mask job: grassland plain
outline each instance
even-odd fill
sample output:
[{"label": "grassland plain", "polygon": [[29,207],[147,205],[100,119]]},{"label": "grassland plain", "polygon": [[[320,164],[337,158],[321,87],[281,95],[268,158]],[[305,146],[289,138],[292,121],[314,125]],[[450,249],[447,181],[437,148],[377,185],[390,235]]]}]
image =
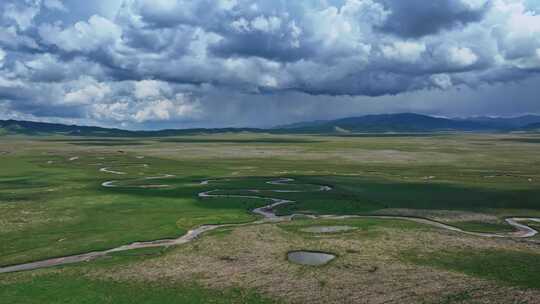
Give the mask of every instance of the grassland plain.
[{"label": "grassland plain", "polygon": [[[200,224],[249,222],[255,218],[249,210],[266,204],[262,200],[225,198],[198,199],[197,192],[218,188],[229,193],[242,194],[242,189],[275,189],[266,183],[269,177],[291,177],[297,180],[289,189],[311,189],[308,184],[332,185],[334,192],[272,193],[273,197],[295,200],[295,204],[280,206],[278,213],[300,212],[326,214],[399,214],[430,218],[473,231],[504,231],[510,229],[502,220],[508,216],[540,216],[540,158],[536,136],[485,134],[373,137],[274,136],[245,134],[224,134],[220,135],[170,138],[131,138],[127,139],[44,137],[0,137],[0,266],[114,247],[131,242],[175,237]],[[436,273],[464,273],[477,286],[484,284],[502,284],[513,290],[538,289],[519,280],[505,281],[499,276],[468,269],[471,262],[462,258],[460,245],[447,255],[438,256],[426,252],[427,260],[398,258],[419,249],[411,245],[392,256],[396,263],[414,269],[444,269]],[[0,277],[7,291],[31,289],[41,280],[55,286],[62,286],[61,281],[84,272],[83,280],[92,280],[91,290],[107,293],[101,286],[101,267],[117,267],[108,262]],[[294,230],[292,226],[237,229],[210,233],[208,242],[240,236],[258,228],[273,235],[273,228],[299,237],[303,242],[323,240],[347,242],[353,236],[365,240],[388,240],[389,234],[361,230],[316,238]],[[242,276],[230,284],[221,285],[198,277],[202,272],[171,288],[182,293],[210,294],[216,289],[230,290],[231,300],[234,293],[250,294],[252,289],[283,299],[290,297],[243,281]],[[141,257],[119,256],[112,259],[117,263],[144,268],[148,259],[165,267],[169,256],[182,255],[193,246],[199,246],[208,240],[204,239],[162,255]],[[412,234],[430,236],[436,249],[442,239],[457,243],[461,238],[433,232],[425,227]],[[438,289],[433,291],[433,301],[447,297],[451,300],[465,298],[461,291],[477,301],[477,291],[458,290],[454,296]],[[412,233],[405,223],[381,225],[398,235]],[[148,182],[144,177],[158,177],[169,173],[175,177],[153,179],[152,183],[170,185],[164,188],[136,188]],[[493,245],[506,261],[511,249],[516,250],[513,242],[505,240],[503,245]],[[467,250],[479,250],[474,259],[496,259],[471,241]],[[517,251],[535,261],[538,247],[519,247]],[[101,183],[111,180],[128,187],[104,188]],[[131,282],[131,276],[120,276],[109,279]],[[199,185],[204,179],[217,179],[212,185]],[[513,295],[526,301],[527,296],[516,291]],[[286,236],[282,249],[290,248],[289,240]],[[14,291],[8,295],[16,299],[21,295]],[[138,276],[142,285],[148,277]],[[308,299],[298,295],[297,303]],[[516,270],[523,268],[516,259]],[[126,175],[99,170],[103,168]],[[363,259],[374,258],[367,252]],[[453,259],[463,263],[443,262]],[[293,266],[284,266],[287,273]],[[322,288],[321,295],[330,292]],[[351,275],[350,280],[362,279]],[[340,263],[338,259],[329,269]],[[38,298],[29,297],[29,303]]]}]

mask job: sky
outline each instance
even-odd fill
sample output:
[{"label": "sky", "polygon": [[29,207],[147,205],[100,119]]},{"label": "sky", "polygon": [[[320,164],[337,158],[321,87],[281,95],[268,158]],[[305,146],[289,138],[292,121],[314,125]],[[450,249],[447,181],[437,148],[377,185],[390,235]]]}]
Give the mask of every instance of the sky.
[{"label": "sky", "polygon": [[147,129],[209,127],[266,127],[294,122],[383,113],[413,112],[446,117],[484,116],[511,116],[540,113],[540,0],[205,0],[63,0],[1,0],[0,5],[0,119],[14,119],[94,125],[132,129]]}]

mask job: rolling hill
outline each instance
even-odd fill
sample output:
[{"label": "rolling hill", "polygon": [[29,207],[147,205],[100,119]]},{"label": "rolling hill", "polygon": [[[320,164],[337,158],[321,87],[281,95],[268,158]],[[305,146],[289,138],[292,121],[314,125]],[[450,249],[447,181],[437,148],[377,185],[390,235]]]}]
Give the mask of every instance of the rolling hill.
[{"label": "rolling hill", "polygon": [[427,132],[450,131],[509,131],[515,129],[520,128],[533,122],[540,122],[540,116],[531,116],[511,118],[487,118],[453,119],[436,117],[411,113],[402,113],[398,114],[392,114],[370,115],[358,117],[353,117],[327,121],[323,121],[303,122],[279,127],[278,130],[285,130],[295,133],[336,133],[389,132]]},{"label": "rolling hill", "polygon": [[192,129],[171,129],[152,131],[133,131],[114,128],[106,128],[91,126],[68,125],[52,123],[26,121],[10,120],[0,120],[0,135],[14,135],[18,134],[27,135],[55,135],[78,136],[93,136],[116,137],[160,137],[185,135],[223,133],[232,132],[258,132],[262,131],[261,129],[243,128],[228,128],[206,129],[202,128]]},{"label": "rolling hill", "polygon": [[479,132],[498,131],[503,132],[517,130],[533,131],[540,130],[540,116],[531,115],[511,118],[495,118],[491,117],[459,118],[453,119],[430,116],[412,113],[401,113],[399,114],[386,114],[351,117],[334,120],[301,122],[268,129],[250,128],[221,128],[207,129],[203,128],[189,129],[172,129],[152,131],[134,131],[112,128],[106,128],[91,126],[66,125],[62,124],[12,120],[0,120],[0,135],[14,135],[18,134],[39,136],[44,135],[89,136],[122,137],[157,137],[236,132],[268,133],[277,134],[333,134],[364,133],[384,133],[393,132],[397,133],[426,132],[447,132],[475,131]]},{"label": "rolling hill", "polygon": [[521,128],[522,130],[527,131],[540,132],[540,123],[531,123],[533,124],[529,124]]}]

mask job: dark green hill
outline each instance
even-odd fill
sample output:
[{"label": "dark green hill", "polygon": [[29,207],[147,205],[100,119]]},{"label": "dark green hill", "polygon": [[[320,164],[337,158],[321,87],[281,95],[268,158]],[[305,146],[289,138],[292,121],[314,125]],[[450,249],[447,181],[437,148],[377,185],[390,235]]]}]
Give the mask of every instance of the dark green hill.
[{"label": "dark green hill", "polygon": [[529,124],[523,127],[522,130],[534,132],[540,132],[540,123],[531,123],[533,124]]},{"label": "dark green hill", "polygon": [[429,132],[452,131],[508,131],[521,128],[526,125],[532,122],[540,123],[540,116],[531,115],[511,118],[501,118],[481,117],[461,119],[455,119],[436,117],[412,113],[401,113],[397,114],[390,114],[370,115],[358,117],[352,117],[334,120],[324,121],[303,122],[282,126],[276,130],[297,133],[356,133],[407,132]]},{"label": "dark green hill", "polygon": [[317,122],[313,124],[303,123],[281,127],[289,132],[308,133],[345,133],[349,132],[353,133],[372,132],[425,132],[448,131],[474,131],[499,129],[482,122],[477,122],[465,120],[455,120],[411,113],[370,115],[358,117],[353,117],[321,122]]},{"label": "dark green hill", "polygon": [[12,135],[19,134],[40,136],[39,135],[89,136],[106,137],[160,137],[205,134],[249,132],[254,133],[289,134],[324,134],[335,135],[353,133],[414,133],[475,131],[479,132],[525,130],[540,130],[540,116],[531,115],[512,118],[503,118],[481,117],[462,119],[453,119],[410,113],[402,113],[398,114],[383,114],[344,118],[335,120],[321,121],[301,122],[269,129],[245,128],[221,128],[207,129],[203,128],[189,129],[172,129],[152,131],[132,131],[113,128],[106,128],[91,126],[82,126],[51,123],[11,120],[0,120],[0,135]]},{"label": "dark green hill", "polygon": [[91,136],[114,137],[160,137],[185,135],[208,134],[234,132],[260,132],[260,129],[241,128],[197,129],[175,129],[152,131],[134,131],[111,128],[106,128],[91,126],[66,125],[62,124],[37,122],[10,120],[0,120],[0,135],[14,135],[18,134],[27,135],[55,135],[78,136]]}]

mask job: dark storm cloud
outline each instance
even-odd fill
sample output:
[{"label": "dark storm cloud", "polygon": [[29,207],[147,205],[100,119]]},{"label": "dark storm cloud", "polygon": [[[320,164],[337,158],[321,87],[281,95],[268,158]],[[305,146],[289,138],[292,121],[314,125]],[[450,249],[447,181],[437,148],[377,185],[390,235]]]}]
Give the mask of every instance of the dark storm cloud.
[{"label": "dark storm cloud", "polygon": [[[445,92],[471,90],[530,81],[540,73],[540,17],[529,0],[442,0],[438,1],[356,0],[301,1],[249,0],[103,0],[82,2],[74,0],[9,0],[0,2],[0,116],[64,117],[102,124],[127,126],[199,125],[253,123],[268,125],[283,118],[292,120],[301,116],[318,117],[324,113],[344,113],[378,108],[371,101],[376,101],[390,112],[395,110],[432,109],[413,100],[441,92],[435,97],[442,100]],[[260,109],[271,116],[263,121],[258,118]],[[526,103],[531,110],[538,109],[533,103]],[[439,109],[452,109],[438,103]]]},{"label": "dark storm cloud", "polygon": [[313,56],[315,52],[314,48],[302,47],[291,47],[291,38],[281,33],[275,34],[248,33],[246,34],[235,34],[231,35],[211,48],[211,51],[218,56],[222,57],[241,56],[250,56],[259,57],[286,62],[309,58]]},{"label": "dark storm cloud", "polygon": [[436,1],[414,0],[382,0],[383,5],[391,11],[391,15],[381,27],[381,30],[390,32],[408,38],[414,38],[437,33],[443,30],[450,30],[456,27],[462,27],[472,22],[477,22],[481,20],[489,8],[489,4],[487,3],[478,7],[472,7],[465,2],[458,0],[444,0]]}]

